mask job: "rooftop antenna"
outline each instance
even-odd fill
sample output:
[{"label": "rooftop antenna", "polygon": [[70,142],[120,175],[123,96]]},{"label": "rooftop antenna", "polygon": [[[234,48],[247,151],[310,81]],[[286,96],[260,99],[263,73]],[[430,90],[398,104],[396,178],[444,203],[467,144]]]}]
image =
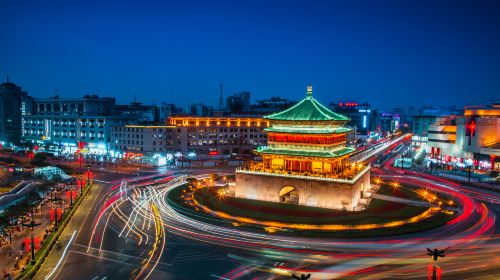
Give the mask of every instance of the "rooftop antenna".
[{"label": "rooftop antenna", "polygon": [[9,83],[10,81],[8,73],[6,76],[6,82]]},{"label": "rooftop antenna", "polygon": [[134,94],[134,96],[133,103],[137,103],[136,96],[136,94]]},{"label": "rooftop antenna", "polygon": [[221,81],[220,86],[220,91],[219,106],[219,111],[222,112],[223,108],[223,84]]}]

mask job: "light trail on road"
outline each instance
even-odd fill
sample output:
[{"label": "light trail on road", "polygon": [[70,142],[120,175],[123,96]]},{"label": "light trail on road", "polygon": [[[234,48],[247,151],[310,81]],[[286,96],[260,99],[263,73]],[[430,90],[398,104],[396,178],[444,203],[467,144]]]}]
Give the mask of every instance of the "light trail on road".
[{"label": "light trail on road", "polygon": [[[460,185],[415,174],[404,174],[373,168],[384,181],[396,180],[401,184],[415,185],[436,194],[443,193],[453,198],[460,210],[458,215],[443,226],[427,231],[395,236],[366,238],[345,238],[303,237],[289,233],[285,235],[280,233],[270,234],[257,227],[234,226],[231,221],[189,212],[168,200],[168,195],[177,188],[184,186],[189,176],[201,180],[209,178],[210,174],[168,176],[164,178],[153,176],[136,180],[129,179],[111,188],[108,194],[102,198],[102,205],[97,212],[89,242],[85,248],[97,256],[119,247],[115,240],[123,240],[122,246],[133,246],[143,257],[136,256],[141,260],[131,272],[131,278],[140,275],[155,278],[155,274],[174,269],[162,260],[170,258],[166,236],[172,236],[219,251],[227,258],[227,272],[213,271],[208,267],[203,270],[207,277],[221,277],[220,279],[288,279],[291,274],[313,273],[314,279],[330,279],[334,278],[349,279],[412,278],[416,275],[425,275],[429,259],[425,254],[426,248],[442,248],[451,246],[449,255],[440,262],[445,272],[463,274],[479,269],[475,264],[468,269],[464,263],[478,261],[482,255],[492,257],[481,262],[484,272],[495,266],[500,251],[496,243],[495,227],[496,223],[496,213],[489,204],[480,203],[495,201],[488,192],[477,191],[469,192]],[[124,258],[135,258],[124,254],[119,254]],[[163,233],[159,239],[160,227]]]}]

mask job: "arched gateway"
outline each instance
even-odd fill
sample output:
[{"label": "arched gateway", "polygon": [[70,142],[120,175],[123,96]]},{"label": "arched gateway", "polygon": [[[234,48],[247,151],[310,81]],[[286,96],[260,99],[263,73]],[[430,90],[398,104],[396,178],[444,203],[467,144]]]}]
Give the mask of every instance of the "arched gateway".
[{"label": "arched gateway", "polygon": [[279,193],[280,201],[281,203],[298,204],[299,204],[299,196],[298,192],[294,187],[290,186],[286,186],[282,188]]}]

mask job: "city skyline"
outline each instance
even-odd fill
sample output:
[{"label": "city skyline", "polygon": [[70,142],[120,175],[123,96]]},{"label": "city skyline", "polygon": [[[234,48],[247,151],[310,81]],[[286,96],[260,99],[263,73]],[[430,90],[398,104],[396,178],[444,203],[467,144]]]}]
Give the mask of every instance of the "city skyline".
[{"label": "city skyline", "polygon": [[[316,97],[324,103],[347,99],[367,103],[382,109],[413,105],[417,107],[425,105],[484,105],[497,96],[500,86],[495,79],[500,73],[498,65],[500,44],[495,15],[499,8],[495,2],[483,2],[478,5],[460,1],[450,9],[449,2],[392,3],[383,7],[367,2],[306,3],[293,1],[284,10],[276,1],[267,5],[263,2],[233,4],[218,2],[208,5],[201,3],[135,5],[129,2],[118,5],[83,5],[78,3],[50,4],[5,3],[1,22],[6,27],[0,33],[7,43],[1,55],[0,72],[37,99],[57,94],[66,97],[80,97],[86,94],[115,97],[119,103],[129,103],[136,97],[143,104],[170,102],[186,107],[193,102],[200,102],[217,107],[220,81],[224,83],[224,96],[244,90],[252,91],[252,101],[277,96],[298,100],[302,96],[304,86],[310,82],[314,85]],[[449,99],[452,95],[454,104],[446,104]]]},{"label": "city skyline", "polygon": [[102,280],[149,279],[302,279],[500,279],[500,223],[500,44],[500,0],[294,0],[205,0],[39,1],[3,1],[0,10],[0,222],[0,270],[4,279],[34,280],[85,279]]}]

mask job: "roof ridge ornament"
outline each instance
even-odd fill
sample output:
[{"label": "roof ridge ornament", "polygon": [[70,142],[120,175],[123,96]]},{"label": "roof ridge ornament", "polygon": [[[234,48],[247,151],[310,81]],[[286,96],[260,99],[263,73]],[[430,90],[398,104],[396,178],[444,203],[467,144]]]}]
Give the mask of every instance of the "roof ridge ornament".
[{"label": "roof ridge ornament", "polygon": [[312,86],[310,83],[307,87],[307,95],[308,97],[312,96]]}]

